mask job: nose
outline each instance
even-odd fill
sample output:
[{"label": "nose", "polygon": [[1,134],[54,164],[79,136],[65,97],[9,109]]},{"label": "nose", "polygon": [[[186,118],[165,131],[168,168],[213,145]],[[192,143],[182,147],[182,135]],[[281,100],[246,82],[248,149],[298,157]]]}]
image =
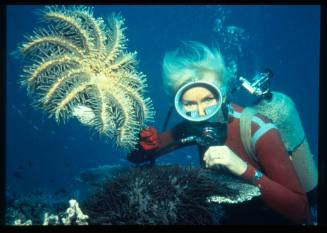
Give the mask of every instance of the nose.
[{"label": "nose", "polygon": [[204,106],[201,104],[199,104],[198,108],[198,112],[200,116],[205,116]]}]

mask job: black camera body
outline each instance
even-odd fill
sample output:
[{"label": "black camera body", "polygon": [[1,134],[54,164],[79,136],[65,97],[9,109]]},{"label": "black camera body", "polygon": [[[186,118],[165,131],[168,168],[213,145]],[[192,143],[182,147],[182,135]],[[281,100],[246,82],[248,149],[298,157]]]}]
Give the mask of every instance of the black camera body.
[{"label": "black camera body", "polygon": [[205,122],[187,122],[185,129],[185,133],[183,138],[181,139],[181,143],[194,143],[194,142],[200,146],[205,147],[215,146],[222,145],[224,144],[227,136],[227,124],[225,123],[213,122],[203,121]]}]

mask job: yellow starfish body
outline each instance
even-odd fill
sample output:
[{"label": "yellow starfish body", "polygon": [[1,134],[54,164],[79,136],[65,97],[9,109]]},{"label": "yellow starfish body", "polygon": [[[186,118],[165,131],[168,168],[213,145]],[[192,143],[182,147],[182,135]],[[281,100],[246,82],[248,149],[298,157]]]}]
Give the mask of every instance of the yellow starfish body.
[{"label": "yellow starfish body", "polygon": [[136,69],[137,62],[136,58],[137,52],[126,52],[126,39],[124,35],[124,19],[120,15],[112,14],[105,25],[103,18],[95,18],[91,8],[85,7],[69,7],[47,6],[43,12],[44,19],[50,26],[35,31],[33,36],[29,36],[27,41],[19,47],[20,53],[31,62],[24,69],[25,73],[23,83],[34,96],[36,106],[48,113],[50,117],[54,117],[57,122],[64,121],[75,116],[81,123],[90,127],[110,141],[114,140],[117,146],[126,151],[130,151],[134,149],[137,143],[139,131],[144,128],[147,121],[153,120],[154,113],[151,100],[143,97],[146,80],[145,75]]}]

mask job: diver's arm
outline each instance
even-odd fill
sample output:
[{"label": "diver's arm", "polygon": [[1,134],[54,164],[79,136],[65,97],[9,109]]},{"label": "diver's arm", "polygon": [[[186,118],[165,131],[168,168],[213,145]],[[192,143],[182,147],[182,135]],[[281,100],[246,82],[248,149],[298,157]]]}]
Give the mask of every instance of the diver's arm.
[{"label": "diver's arm", "polygon": [[[308,221],[309,217],[309,207],[307,198],[298,178],[295,170],[291,162],[285,149],[279,133],[276,129],[271,129],[262,136],[256,143],[256,153],[264,173],[262,177],[255,181],[256,185],[260,187],[263,201],[274,210],[278,212],[296,223],[304,223]],[[245,172],[242,176],[245,179],[252,182],[255,175],[255,168],[249,164]]]},{"label": "diver's arm", "polygon": [[[168,153],[176,149],[188,145],[186,144],[181,144],[179,140],[184,131],[183,127],[185,127],[183,121],[173,128],[162,133],[157,133],[155,130],[155,136],[148,139],[151,140],[143,141],[141,137],[138,145],[138,149],[132,152],[127,155],[127,159],[131,162],[136,163],[141,163],[145,162],[150,161]],[[154,143],[155,140],[158,143]],[[149,147],[145,146],[149,144]]]},{"label": "diver's arm", "polygon": [[[127,159],[131,162],[136,163],[141,163],[152,160],[160,156],[161,154],[157,153],[159,152],[168,145],[172,143],[173,143],[173,135],[171,130],[165,132],[158,135],[158,143],[156,147],[152,149],[147,149],[143,146],[142,145],[142,141],[139,142],[138,149],[134,151],[133,151],[127,155]],[[167,153],[175,148],[171,146],[170,150],[167,150],[166,153]]]}]

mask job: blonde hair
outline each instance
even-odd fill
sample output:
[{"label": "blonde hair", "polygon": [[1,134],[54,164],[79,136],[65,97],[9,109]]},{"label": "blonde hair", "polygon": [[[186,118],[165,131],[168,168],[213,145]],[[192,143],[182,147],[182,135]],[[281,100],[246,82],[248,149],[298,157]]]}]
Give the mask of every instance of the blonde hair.
[{"label": "blonde hair", "polygon": [[204,74],[208,72],[214,73],[216,77],[216,80],[209,80],[221,85],[226,85],[228,81],[228,76],[225,67],[224,61],[222,56],[218,48],[214,48],[210,49],[205,45],[199,42],[193,41],[189,41],[187,42],[183,42],[182,46],[178,48],[174,51],[167,52],[164,57],[162,65],[162,69],[163,83],[165,91],[170,95],[174,95],[180,86],[188,82],[192,81],[201,80],[205,80],[206,78]]}]

